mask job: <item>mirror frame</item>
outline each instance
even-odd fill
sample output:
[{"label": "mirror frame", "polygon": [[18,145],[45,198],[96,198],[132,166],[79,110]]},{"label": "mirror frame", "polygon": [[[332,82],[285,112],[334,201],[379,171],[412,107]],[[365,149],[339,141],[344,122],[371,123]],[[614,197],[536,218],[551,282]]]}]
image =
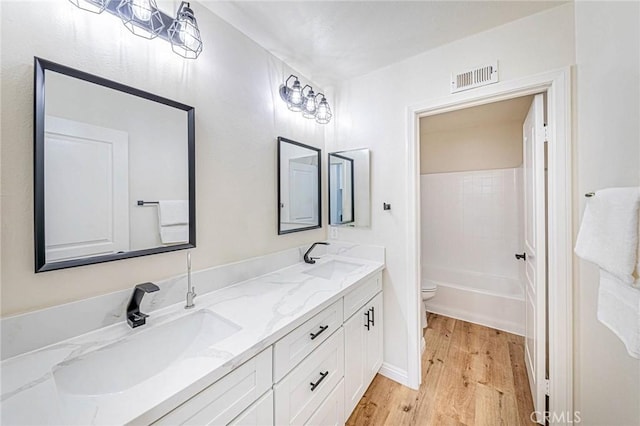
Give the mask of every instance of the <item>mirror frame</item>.
[{"label": "mirror frame", "polygon": [[[34,229],[35,273],[113,261],[192,248],[196,247],[195,158],[195,108],[157,95],[40,58],[34,56]],[[45,142],[44,138],[45,126],[45,70],[55,72],[159,103],[187,112],[188,183],[189,205],[189,239],[188,243],[97,256],[67,260],[58,262],[46,263],[45,218]]]},{"label": "mirror frame", "polygon": [[[277,207],[278,235],[283,235],[291,233],[315,229],[322,228],[322,200],[321,163],[321,149],[306,145],[280,136],[278,137],[277,152]],[[281,207],[282,203],[281,184],[281,172],[282,172],[280,164],[281,152],[281,143],[287,143],[299,146],[316,152],[318,161],[317,174],[318,189],[317,193],[318,201],[318,225],[315,225],[288,230],[282,230],[281,223]]]},{"label": "mirror frame", "polygon": [[[355,222],[355,196],[354,173],[354,160],[345,156],[343,156],[338,153],[329,153],[327,158],[328,158],[327,174],[328,190],[328,210],[329,226],[336,226],[347,225]],[[352,220],[351,221],[334,224],[331,223],[331,164],[331,157],[334,157],[351,162],[351,171],[350,175],[351,181],[351,216]]]}]

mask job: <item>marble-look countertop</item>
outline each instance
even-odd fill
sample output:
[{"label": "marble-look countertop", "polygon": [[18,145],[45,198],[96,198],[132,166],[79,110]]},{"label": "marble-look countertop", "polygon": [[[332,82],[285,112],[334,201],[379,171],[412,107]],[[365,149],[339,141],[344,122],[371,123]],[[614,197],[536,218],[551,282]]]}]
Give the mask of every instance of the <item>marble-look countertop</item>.
[{"label": "marble-look countertop", "polygon": [[[46,425],[150,423],[191,397],[261,351],[346,294],[354,284],[381,271],[385,267],[383,262],[327,254],[314,265],[301,263],[197,297],[195,310],[186,311],[181,303],[153,312],[147,320],[147,325],[133,329],[122,322],[24,354],[7,359],[0,364],[2,376],[1,403],[3,425]],[[93,396],[73,395],[57,390],[52,370],[62,363],[69,365],[81,357],[127,337],[141,333],[201,310],[208,310],[241,327],[240,331],[209,347],[187,352],[159,373],[129,388],[117,392]],[[316,277],[303,272],[334,259],[361,264],[356,270],[330,280]],[[132,371],[138,367],[132,362]]]}]

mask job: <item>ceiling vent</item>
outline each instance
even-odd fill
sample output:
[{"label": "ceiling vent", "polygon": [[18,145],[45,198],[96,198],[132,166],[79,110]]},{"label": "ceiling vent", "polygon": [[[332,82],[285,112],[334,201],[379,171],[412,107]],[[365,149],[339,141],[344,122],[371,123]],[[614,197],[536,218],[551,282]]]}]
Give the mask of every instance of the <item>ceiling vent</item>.
[{"label": "ceiling vent", "polygon": [[451,93],[454,93],[491,84],[498,82],[498,63],[496,60],[494,63],[477,67],[457,73],[451,75]]}]

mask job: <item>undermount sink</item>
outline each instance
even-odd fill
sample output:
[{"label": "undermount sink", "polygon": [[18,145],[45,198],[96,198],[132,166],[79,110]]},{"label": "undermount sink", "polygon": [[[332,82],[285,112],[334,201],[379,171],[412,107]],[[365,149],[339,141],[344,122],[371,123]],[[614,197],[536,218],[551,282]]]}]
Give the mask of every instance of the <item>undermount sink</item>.
[{"label": "undermount sink", "polygon": [[161,372],[175,362],[210,346],[238,332],[241,327],[207,310],[202,310],[125,338],[107,346],[57,365],[53,370],[54,381],[59,391],[76,395],[100,395],[120,392],[130,388]]},{"label": "undermount sink", "polygon": [[361,264],[354,263],[335,260],[332,260],[316,266],[302,273],[324,279],[331,279],[337,276],[347,274],[361,267]]}]

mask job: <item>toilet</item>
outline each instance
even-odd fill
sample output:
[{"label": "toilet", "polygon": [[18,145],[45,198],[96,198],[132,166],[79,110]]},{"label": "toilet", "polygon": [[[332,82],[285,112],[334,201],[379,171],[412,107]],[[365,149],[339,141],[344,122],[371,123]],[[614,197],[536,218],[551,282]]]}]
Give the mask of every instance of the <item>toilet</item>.
[{"label": "toilet", "polygon": [[436,293],[437,287],[434,281],[428,280],[423,280],[422,285],[421,291],[422,299],[422,327],[425,328],[427,327],[426,301],[434,297]]}]

